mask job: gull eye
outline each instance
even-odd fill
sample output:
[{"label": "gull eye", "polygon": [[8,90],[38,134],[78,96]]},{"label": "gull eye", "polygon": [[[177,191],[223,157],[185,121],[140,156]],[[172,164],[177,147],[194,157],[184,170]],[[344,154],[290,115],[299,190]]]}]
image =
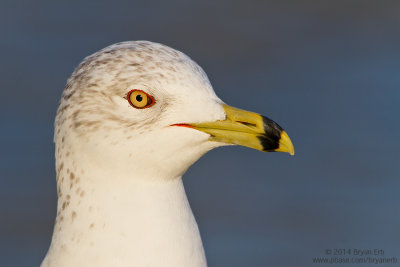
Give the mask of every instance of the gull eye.
[{"label": "gull eye", "polygon": [[132,89],[134,90],[129,91],[127,95],[128,102],[134,107],[138,109],[142,109],[147,108],[151,106],[155,103],[154,98],[150,95],[141,90],[136,89]]}]

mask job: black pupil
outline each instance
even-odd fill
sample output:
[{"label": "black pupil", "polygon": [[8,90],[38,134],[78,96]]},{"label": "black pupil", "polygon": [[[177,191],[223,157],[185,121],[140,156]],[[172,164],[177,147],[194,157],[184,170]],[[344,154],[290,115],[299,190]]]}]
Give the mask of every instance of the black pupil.
[{"label": "black pupil", "polygon": [[143,98],[141,95],[137,95],[136,98],[137,101],[140,102],[144,99]]}]

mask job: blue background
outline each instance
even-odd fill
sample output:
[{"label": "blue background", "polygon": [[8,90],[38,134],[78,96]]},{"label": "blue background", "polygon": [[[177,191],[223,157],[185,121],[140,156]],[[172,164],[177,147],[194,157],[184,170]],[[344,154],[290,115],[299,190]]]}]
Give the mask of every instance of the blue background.
[{"label": "blue background", "polygon": [[184,178],[189,199],[199,225],[210,267],[217,266],[327,266],[312,263],[312,258],[325,255],[325,249],[385,249],[385,257],[400,257],[400,141],[400,1],[335,0],[313,1],[309,0],[283,1],[103,1],[3,1],[0,6],[0,266],[38,266],[49,247],[56,210],[56,188],[54,164],[53,123],[58,101],[68,76],[84,57],[110,44],[126,40],[149,40],[163,43],[186,53],[204,68],[220,98],[231,105],[261,113],[273,119],[286,129],[296,148],[295,158],[282,153],[264,153],[240,147],[225,147],[210,152],[189,169]]}]

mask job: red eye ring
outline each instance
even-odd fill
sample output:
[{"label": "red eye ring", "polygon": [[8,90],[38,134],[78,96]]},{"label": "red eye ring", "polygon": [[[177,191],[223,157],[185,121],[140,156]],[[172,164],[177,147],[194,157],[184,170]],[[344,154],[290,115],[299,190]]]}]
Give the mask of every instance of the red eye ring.
[{"label": "red eye ring", "polygon": [[150,107],[155,104],[155,100],[154,97],[141,90],[137,89],[132,89],[127,93],[127,97],[126,97],[128,101],[131,106],[137,109],[142,109]]}]

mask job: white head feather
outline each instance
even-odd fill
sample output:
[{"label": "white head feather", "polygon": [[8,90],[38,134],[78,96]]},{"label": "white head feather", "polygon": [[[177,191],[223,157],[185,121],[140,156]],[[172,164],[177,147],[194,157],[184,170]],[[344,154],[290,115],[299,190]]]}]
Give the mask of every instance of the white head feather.
[{"label": "white head feather", "polygon": [[[58,194],[58,213],[52,243],[43,266],[205,266],[206,262],[197,226],[187,201],[180,177],[193,162],[206,152],[222,143],[210,142],[208,134],[182,127],[170,127],[171,124],[220,120],[225,118],[222,102],[215,94],[206,75],[200,67],[187,56],[182,53],[163,45],[145,41],[119,43],[108,47],[84,59],[71,76],[63,93],[57,114],[55,126],[56,159]],[[135,109],[126,100],[127,93],[133,89],[139,89],[154,97],[156,103],[149,109]]]}]

